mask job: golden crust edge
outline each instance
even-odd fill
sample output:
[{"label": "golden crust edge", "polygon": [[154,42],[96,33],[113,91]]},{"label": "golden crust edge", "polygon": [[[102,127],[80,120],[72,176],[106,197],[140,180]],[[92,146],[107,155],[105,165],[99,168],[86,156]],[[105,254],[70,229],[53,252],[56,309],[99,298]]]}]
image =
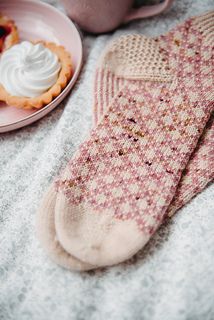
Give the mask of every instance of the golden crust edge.
[{"label": "golden crust edge", "polygon": [[18,97],[10,95],[4,88],[1,84],[0,86],[0,100],[6,103],[15,107],[27,109],[32,109],[34,108],[39,109],[48,104],[55,98],[59,95],[66,86],[71,78],[73,73],[72,68],[72,61],[70,55],[63,46],[56,44],[52,42],[48,42],[39,40],[40,41],[31,42],[36,44],[39,43],[43,44],[46,47],[54,52],[58,57],[60,61],[61,65],[61,69],[56,83],[47,91],[41,95],[37,97],[33,98]]}]

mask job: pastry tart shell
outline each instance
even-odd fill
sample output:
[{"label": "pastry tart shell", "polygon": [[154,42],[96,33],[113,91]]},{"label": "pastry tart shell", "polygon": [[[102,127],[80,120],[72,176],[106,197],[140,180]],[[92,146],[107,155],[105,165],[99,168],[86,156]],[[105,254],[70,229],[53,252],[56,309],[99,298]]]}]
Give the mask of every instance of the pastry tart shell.
[{"label": "pastry tart shell", "polygon": [[32,109],[34,108],[39,109],[43,107],[48,104],[61,93],[68,83],[72,76],[72,64],[70,54],[66,51],[64,47],[51,42],[37,41],[32,43],[36,44],[40,43],[57,55],[59,60],[61,64],[61,68],[59,72],[58,78],[55,84],[49,89],[42,94],[36,97],[32,98],[13,96],[8,93],[0,83],[0,100],[11,106],[27,109]]}]

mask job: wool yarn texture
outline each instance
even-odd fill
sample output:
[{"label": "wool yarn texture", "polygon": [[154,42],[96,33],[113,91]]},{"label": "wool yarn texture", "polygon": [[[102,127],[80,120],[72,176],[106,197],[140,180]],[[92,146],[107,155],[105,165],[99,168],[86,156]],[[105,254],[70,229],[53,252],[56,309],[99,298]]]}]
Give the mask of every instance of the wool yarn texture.
[{"label": "wool yarn texture", "polygon": [[166,217],[171,215],[200,191],[213,179],[214,154],[213,149],[213,104],[214,100],[213,81],[213,65],[214,12],[190,19],[159,38],[149,38],[139,35],[129,35],[121,37],[108,47],[103,56],[96,72],[94,113],[96,125],[87,141],[82,144],[63,172],[51,186],[41,205],[37,218],[37,228],[41,242],[48,253],[55,261],[65,267],[76,270],[83,270],[116,264],[130,258],[145,245]]}]

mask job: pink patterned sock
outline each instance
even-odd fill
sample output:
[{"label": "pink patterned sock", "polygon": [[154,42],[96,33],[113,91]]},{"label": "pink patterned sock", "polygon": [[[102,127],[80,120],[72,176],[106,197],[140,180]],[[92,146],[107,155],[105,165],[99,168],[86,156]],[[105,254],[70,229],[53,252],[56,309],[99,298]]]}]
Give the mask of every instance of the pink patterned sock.
[{"label": "pink patterned sock", "polygon": [[[214,177],[213,154],[214,152],[212,147],[214,139],[214,117],[211,116],[210,120],[204,130],[197,146],[193,152],[187,165],[182,174],[181,180],[178,185],[176,192],[171,204],[168,209],[168,215],[171,216],[179,209],[192,199],[196,195],[204,189],[210,181],[212,181]],[[108,60],[111,55],[109,52],[115,51],[115,45],[119,52],[121,49],[117,42],[119,40],[115,40],[114,43],[109,45],[102,56],[96,70],[94,90],[94,124],[96,126],[103,115],[108,109],[113,99],[124,86],[124,85],[129,83],[129,79],[121,77],[121,75],[117,75],[116,70],[110,71],[104,66],[108,65]],[[164,48],[170,52],[173,45],[173,38],[179,37],[182,38],[177,29],[177,28],[162,38],[165,40],[166,36],[171,44],[172,45]],[[203,22],[208,16],[204,15],[199,18]]]},{"label": "pink patterned sock", "polygon": [[118,76],[132,80],[119,92],[88,141],[83,144],[73,160],[67,165],[66,174],[56,182],[58,193],[55,209],[55,227],[59,242],[68,253],[87,263],[99,266],[110,265],[120,262],[130,257],[143,247],[163,220],[174,195],[183,171],[213,110],[213,50],[212,46],[214,21],[214,12],[201,17],[193,18],[177,28],[169,35],[154,39],[137,36],[122,37],[110,54],[106,67],[109,71],[116,70]]}]

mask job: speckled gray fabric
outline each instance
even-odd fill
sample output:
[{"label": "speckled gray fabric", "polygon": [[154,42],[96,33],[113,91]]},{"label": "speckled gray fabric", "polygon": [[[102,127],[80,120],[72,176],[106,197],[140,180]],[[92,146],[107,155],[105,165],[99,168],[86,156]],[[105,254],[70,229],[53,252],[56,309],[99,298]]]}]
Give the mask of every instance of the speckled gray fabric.
[{"label": "speckled gray fabric", "polygon": [[[96,36],[84,35],[85,62],[80,78],[70,96],[50,114],[35,124],[17,131],[0,135],[0,320],[7,320],[104,320],[214,320],[214,230],[214,186],[210,186],[164,225],[160,229],[142,252],[131,260],[121,265],[104,270],[95,271],[81,274],[67,271],[56,265],[46,256],[35,236],[35,215],[42,196],[47,187],[88,134],[92,124],[92,89],[94,72],[97,60],[107,42],[118,35],[132,32],[143,33],[147,35],[157,35],[166,31],[188,17],[214,8],[213,0],[177,0],[169,12],[155,18],[134,22],[117,30],[112,34]],[[54,1],[48,2],[60,8],[59,4]]]}]

